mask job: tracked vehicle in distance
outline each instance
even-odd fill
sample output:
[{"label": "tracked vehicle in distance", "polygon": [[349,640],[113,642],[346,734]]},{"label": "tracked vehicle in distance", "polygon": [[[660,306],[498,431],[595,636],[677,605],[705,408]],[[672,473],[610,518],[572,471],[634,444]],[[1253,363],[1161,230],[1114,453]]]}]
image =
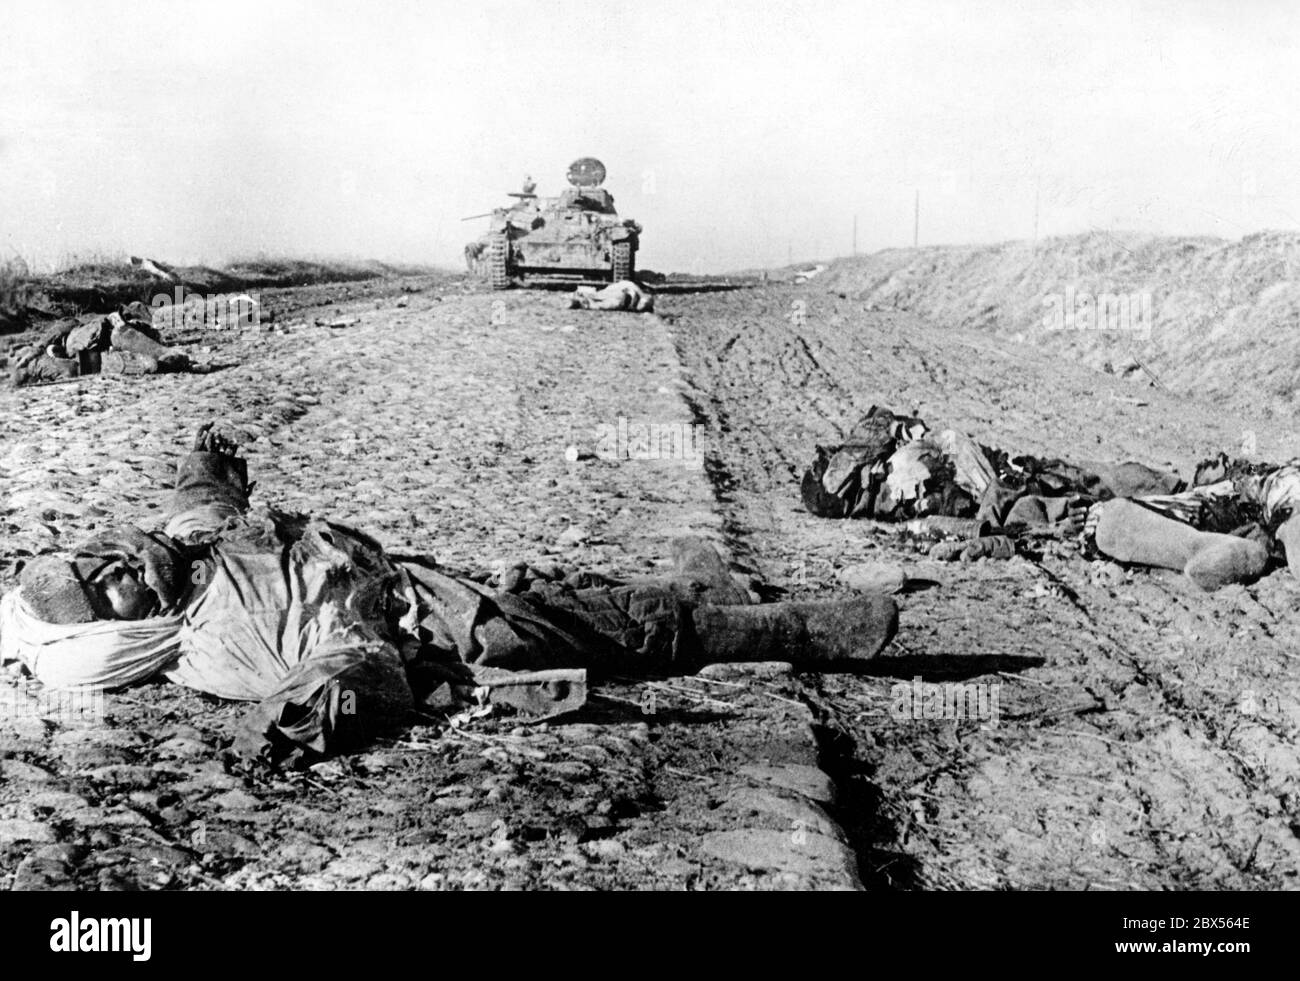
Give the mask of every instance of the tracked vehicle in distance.
[{"label": "tracked vehicle in distance", "polygon": [[474,253],[478,270],[486,275],[494,289],[503,289],[518,281],[525,284],[611,282],[633,279],[641,225],[617,215],[612,194],[602,186],[606,176],[604,164],[592,157],[583,157],[571,164],[566,177],[570,186],[558,197],[544,198],[532,193],[530,181],[522,192],[511,193],[516,203],[477,217],[491,217],[488,234],[467,248],[467,255]]}]

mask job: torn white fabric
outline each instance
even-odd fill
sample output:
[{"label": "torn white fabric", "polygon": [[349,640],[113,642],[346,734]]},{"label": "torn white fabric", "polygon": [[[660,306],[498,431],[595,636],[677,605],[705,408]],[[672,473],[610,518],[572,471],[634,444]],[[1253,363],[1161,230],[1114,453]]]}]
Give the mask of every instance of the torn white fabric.
[{"label": "torn white fabric", "polygon": [[64,625],[47,623],[36,616],[22,599],[20,590],[13,590],[0,599],[0,662],[20,661],[45,685],[60,689],[93,687],[107,689],[120,688],[153,676],[175,661],[180,651],[182,624],[181,616],[157,617],[133,621],[114,620]]}]

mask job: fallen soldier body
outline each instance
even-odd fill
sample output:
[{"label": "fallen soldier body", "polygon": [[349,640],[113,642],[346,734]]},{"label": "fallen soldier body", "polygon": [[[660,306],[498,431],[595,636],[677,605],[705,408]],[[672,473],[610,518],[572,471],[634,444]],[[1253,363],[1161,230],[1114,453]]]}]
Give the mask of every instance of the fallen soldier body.
[{"label": "fallen soldier body", "polygon": [[1263,575],[1273,561],[1286,563],[1294,575],[1300,577],[1300,468],[1295,461],[1282,465],[1230,461],[1221,454],[1218,460],[1203,462],[1197,469],[1191,489],[1179,494],[1103,502],[1093,507],[1087,518],[1087,534],[1099,552],[1120,562],[1180,570],[1202,589],[1211,591],[1233,583],[1248,583]]},{"label": "fallen soldier body", "polygon": [[15,357],[11,375],[13,385],[19,386],[58,381],[95,373],[133,375],[196,370],[187,356],[161,343],[159,333],[153,328],[150,310],[142,303],[134,302],[107,316],[93,318],[78,324],[62,324],[55,327]]},{"label": "fallen soldier body", "polygon": [[[1119,562],[1182,570],[1202,589],[1212,590],[1233,582],[1249,582],[1263,573],[1271,558],[1285,557],[1294,572],[1300,576],[1300,518],[1291,518],[1300,497],[1300,465],[1268,466],[1221,458],[1201,464],[1189,485],[1177,475],[1134,462],[1073,464],[1059,459],[1011,458],[950,429],[932,440],[923,421],[873,407],[839,447],[816,447],[816,458],[803,477],[801,492],[806,509],[819,516],[902,521],[917,519],[972,519],[951,524],[975,537],[994,529],[1048,531],[1065,537],[1084,533],[1084,544]],[[937,544],[931,554],[941,558],[1007,557],[1012,553],[1008,540]]]},{"label": "fallen soldier body", "polygon": [[588,286],[579,286],[569,302],[569,309],[588,309],[609,311],[654,312],[654,296],[635,283],[629,280],[623,280],[600,289]]},{"label": "fallen soldier body", "polygon": [[1070,510],[1112,497],[1175,493],[1186,486],[1176,475],[1157,471],[1136,462],[1074,464],[1058,459],[1041,459],[1030,456],[1012,457],[984,446],[952,429],[933,437],[924,421],[872,406],[841,445],[829,448],[817,446],[815,459],[802,477],[801,492],[805,508],[816,516],[901,521],[930,516],[972,518],[1000,526],[1020,523],[1040,527],[1066,521]]},{"label": "fallen soldier body", "polygon": [[731,577],[716,549],[695,539],[675,543],[676,572],[670,578],[622,582],[598,575],[518,565],[494,577],[451,573],[429,558],[390,555],[373,539],[343,525],[268,508],[250,508],[247,470],[234,445],[205,426],[182,464],[164,529],[148,533],[131,525],[98,535],[63,558],[39,556],[23,567],[18,588],[0,600],[0,662],[19,661],[50,688],[117,688],[158,675],[221,698],[258,701],[235,746],[243,754],[302,757],[349,749],[403,718],[432,691],[481,689],[506,672],[580,669],[609,674],[691,672],[712,661],[783,660],[814,670],[854,670],[881,651],[896,630],[897,610],[889,597],[868,595],[852,601],[760,604]]}]

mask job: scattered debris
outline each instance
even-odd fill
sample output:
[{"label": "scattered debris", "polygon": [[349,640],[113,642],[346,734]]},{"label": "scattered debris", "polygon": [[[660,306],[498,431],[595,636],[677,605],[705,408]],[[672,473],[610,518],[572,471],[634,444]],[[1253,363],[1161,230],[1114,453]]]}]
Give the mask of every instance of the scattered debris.
[{"label": "scattered debris", "polygon": [[1111,392],[1110,397],[1112,401],[1120,402],[1138,407],[1143,407],[1149,404],[1147,401],[1135,397],[1119,395]]},{"label": "scattered debris", "polygon": [[130,258],[131,265],[150,275],[171,282],[176,282],[179,278],[174,269],[164,264],[148,258],[132,256]]},{"label": "scattered debris", "polygon": [[797,271],[794,281],[797,284],[802,284],[808,282],[822,273],[828,268],[825,264],[818,264],[810,269],[802,270]]},{"label": "scattered debris", "polygon": [[906,583],[906,576],[901,566],[894,563],[878,562],[869,562],[846,566],[836,573],[837,580],[850,588],[863,592],[871,592],[891,594],[901,591]]}]

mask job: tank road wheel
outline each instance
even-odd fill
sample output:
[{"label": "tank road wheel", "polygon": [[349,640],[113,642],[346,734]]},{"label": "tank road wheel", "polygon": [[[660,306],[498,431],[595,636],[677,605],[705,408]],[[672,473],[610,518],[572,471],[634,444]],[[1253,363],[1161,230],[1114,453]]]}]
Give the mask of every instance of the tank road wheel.
[{"label": "tank road wheel", "polygon": [[510,279],[508,273],[508,243],[505,234],[492,236],[488,246],[488,260],[491,288],[495,290],[507,289],[510,284]]},{"label": "tank road wheel", "polygon": [[612,281],[616,282],[632,279],[634,274],[634,252],[630,241],[621,241],[613,244],[612,255]]}]

